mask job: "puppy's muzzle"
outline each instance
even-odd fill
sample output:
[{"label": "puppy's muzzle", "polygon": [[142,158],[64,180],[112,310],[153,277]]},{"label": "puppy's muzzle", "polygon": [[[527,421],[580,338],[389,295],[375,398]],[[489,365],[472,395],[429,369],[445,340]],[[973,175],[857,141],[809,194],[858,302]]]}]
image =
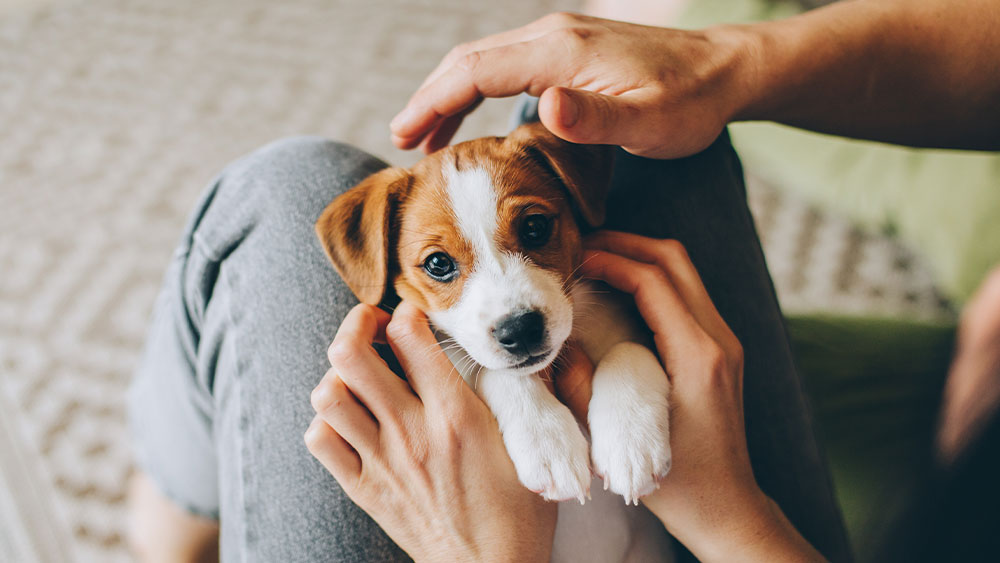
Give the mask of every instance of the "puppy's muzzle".
[{"label": "puppy's muzzle", "polygon": [[493,328],[492,333],[496,341],[503,350],[510,354],[519,358],[524,357],[531,359],[535,356],[543,356],[548,353],[545,319],[541,312],[533,310],[512,313],[500,319]]}]

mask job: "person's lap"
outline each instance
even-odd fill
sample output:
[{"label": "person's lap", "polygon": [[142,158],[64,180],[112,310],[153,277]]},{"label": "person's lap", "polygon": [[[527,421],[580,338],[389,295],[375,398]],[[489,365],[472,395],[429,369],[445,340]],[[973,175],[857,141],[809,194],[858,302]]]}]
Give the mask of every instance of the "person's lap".
[{"label": "person's lap", "polygon": [[[171,499],[194,512],[221,517],[223,559],[296,561],[389,560],[407,558],[375,524],[342,493],[338,485],[306,449],[301,438],[313,415],[308,394],[327,370],[326,349],[343,317],[356,301],[329,264],[312,231],[315,219],[330,200],[385,164],[353,148],[314,138],[299,138],[271,144],[226,169],[197,208],[169,270],[144,359],[132,391],[132,413],[140,464]],[[832,560],[848,560],[847,545],[824,465],[816,447],[775,297],[746,203],[739,161],[724,136],[701,155],[674,161],[652,161],[620,153],[606,226],[656,237],[676,238],[685,244],[719,310],[744,345],[746,362],[745,392],[748,440],[757,479],[804,535]]]}]

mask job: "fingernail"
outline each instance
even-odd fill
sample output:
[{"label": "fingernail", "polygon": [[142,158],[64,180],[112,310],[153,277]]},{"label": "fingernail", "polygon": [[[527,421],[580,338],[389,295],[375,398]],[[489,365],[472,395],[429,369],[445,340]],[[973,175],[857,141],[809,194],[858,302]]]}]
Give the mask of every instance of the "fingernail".
[{"label": "fingernail", "polygon": [[579,116],[579,105],[570,94],[563,92],[560,95],[560,121],[563,127],[570,128],[574,126],[578,120]]}]

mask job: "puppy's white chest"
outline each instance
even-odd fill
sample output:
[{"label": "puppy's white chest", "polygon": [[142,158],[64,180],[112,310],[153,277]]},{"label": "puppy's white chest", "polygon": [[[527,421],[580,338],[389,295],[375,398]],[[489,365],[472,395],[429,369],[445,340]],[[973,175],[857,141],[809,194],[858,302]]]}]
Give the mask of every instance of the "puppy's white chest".
[{"label": "puppy's white chest", "polygon": [[[588,486],[591,498],[583,505],[573,500],[560,503],[552,560],[571,562],[673,562],[672,542],[661,523],[636,500],[654,489],[656,480],[669,470],[670,460],[667,398],[669,391],[668,381],[651,349],[650,339],[629,297],[592,283],[582,282],[573,289],[573,338],[596,365],[588,423],[591,435],[589,445],[569,411],[552,396],[536,376],[484,370],[457,345],[442,335],[442,345],[465,380],[480,394],[497,417],[509,453],[523,483],[534,490],[542,490],[547,498],[561,500],[586,495]],[[600,477],[590,479],[590,468]]]}]

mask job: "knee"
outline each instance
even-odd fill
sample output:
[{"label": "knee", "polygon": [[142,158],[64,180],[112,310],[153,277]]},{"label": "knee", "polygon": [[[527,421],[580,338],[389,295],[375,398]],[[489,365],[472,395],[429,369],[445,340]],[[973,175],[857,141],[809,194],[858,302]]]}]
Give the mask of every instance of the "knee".
[{"label": "knee", "polygon": [[316,136],[295,136],[274,141],[258,149],[229,166],[222,175],[219,188],[238,201],[256,206],[260,215],[288,215],[314,219],[327,203],[371,174],[387,166],[383,161],[356,147]]},{"label": "knee", "polygon": [[374,168],[379,169],[385,166],[384,162],[364,151],[349,144],[313,135],[302,135],[282,138],[271,142],[255,150],[238,162],[242,166],[252,168],[263,167],[274,170],[280,170],[286,173],[294,173],[301,169],[317,166],[326,167],[333,167],[333,171],[342,174],[350,173],[358,169]]}]

